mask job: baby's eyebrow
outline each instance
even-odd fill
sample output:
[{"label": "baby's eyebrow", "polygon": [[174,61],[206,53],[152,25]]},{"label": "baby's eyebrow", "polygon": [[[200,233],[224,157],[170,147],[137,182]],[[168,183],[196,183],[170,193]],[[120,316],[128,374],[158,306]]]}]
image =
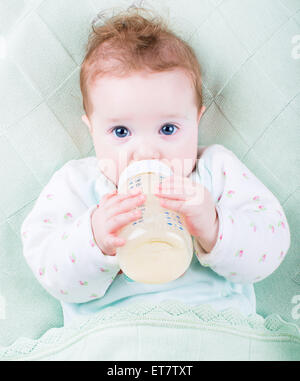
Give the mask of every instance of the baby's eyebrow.
[{"label": "baby's eyebrow", "polygon": [[167,115],[161,115],[161,118],[166,119],[172,118],[177,119],[188,119],[185,115],[169,114]]},{"label": "baby's eyebrow", "polygon": [[[169,114],[167,115],[161,115],[160,118],[163,119],[177,119],[185,120],[189,119],[185,116],[183,115]],[[108,117],[107,122],[117,122],[126,121],[130,121],[134,118],[129,117],[125,117],[123,118],[109,118]]]}]

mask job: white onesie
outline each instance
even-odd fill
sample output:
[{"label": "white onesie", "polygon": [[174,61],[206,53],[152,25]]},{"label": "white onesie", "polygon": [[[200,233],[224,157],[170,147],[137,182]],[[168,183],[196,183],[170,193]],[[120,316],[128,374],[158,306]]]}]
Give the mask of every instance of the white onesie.
[{"label": "white onesie", "polygon": [[55,172],[39,196],[32,210],[23,222],[21,229],[24,256],[37,279],[50,294],[61,302],[65,325],[78,315],[95,313],[106,307],[121,306],[140,301],[158,302],[164,300],[176,299],[191,305],[207,303],[219,310],[233,306],[246,315],[257,312],[253,283],[264,279],[277,269],[289,249],[290,243],[290,231],[284,212],[279,202],[273,194],[230,150],[219,144],[214,144],[207,147],[199,147],[196,167],[189,177],[195,182],[201,183],[209,190],[215,203],[219,218],[219,229],[217,242],[210,253],[204,253],[193,236],[194,254],[191,265],[183,276],[167,284],[157,285],[144,284],[132,281],[121,272],[115,257],[104,255],[95,242],[91,227],[91,213],[105,194],[113,191],[116,187],[99,169],[97,157],[90,157],[69,161],[62,168]]}]

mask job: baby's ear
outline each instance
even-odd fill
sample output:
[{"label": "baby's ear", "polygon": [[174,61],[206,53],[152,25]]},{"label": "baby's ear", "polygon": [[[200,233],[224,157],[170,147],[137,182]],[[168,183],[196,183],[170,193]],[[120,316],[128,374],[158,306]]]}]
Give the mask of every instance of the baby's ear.
[{"label": "baby's ear", "polygon": [[91,135],[92,135],[93,132],[92,127],[88,118],[85,114],[83,116],[82,114],[82,118],[81,116],[83,122],[85,123],[89,130]]},{"label": "baby's ear", "polygon": [[205,106],[202,106],[198,114],[198,125],[199,123],[201,118],[206,108]]}]

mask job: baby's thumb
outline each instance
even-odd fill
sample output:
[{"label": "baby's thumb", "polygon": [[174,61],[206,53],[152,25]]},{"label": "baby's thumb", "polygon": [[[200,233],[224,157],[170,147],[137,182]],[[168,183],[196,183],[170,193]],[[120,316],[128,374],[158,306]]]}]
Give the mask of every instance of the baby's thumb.
[{"label": "baby's thumb", "polygon": [[116,255],[116,248],[124,245],[125,244],[125,240],[111,234],[107,237],[106,242],[107,250],[106,250],[108,255]]}]

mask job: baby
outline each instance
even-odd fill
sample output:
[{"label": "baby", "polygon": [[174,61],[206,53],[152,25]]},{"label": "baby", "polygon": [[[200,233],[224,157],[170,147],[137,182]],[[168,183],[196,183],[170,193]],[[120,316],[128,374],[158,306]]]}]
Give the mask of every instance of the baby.
[{"label": "baby", "polygon": [[[232,307],[247,315],[256,313],[256,302],[253,284],[265,278],[277,269],[289,249],[290,233],[286,217],[278,200],[232,152],[220,144],[198,147],[198,125],[205,109],[202,103],[200,66],[191,47],[167,28],[161,19],[143,17],[137,8],[112,17],[102,25],[94,27],[89,39],[86,55],[81,67],[80,82],[85,113],[82,119],[89,129],[97,156],[69,161],[55,173],[43,190],[21,228],[24,257],[43,287],[62,304],[65,325],[80,315],[96,313],[103,308],[141,302],[158,302],[164,300],[178,300],[191,305],[208,304],[218,310]],[[175,175],[166,178],[155,194],[163,208],[180,213],[193,240],[195,254],[188,270],[180,278],[165,284],[144,284],[132,281],[121,271],[115,256],[117,248],[127,243],[117,235],[123,227],[141,217],[140,207],[147,197],[140,192],[118,194],[117,185],[120,174],[129,163],[144,159],[158,159],[169,164]]]}]

